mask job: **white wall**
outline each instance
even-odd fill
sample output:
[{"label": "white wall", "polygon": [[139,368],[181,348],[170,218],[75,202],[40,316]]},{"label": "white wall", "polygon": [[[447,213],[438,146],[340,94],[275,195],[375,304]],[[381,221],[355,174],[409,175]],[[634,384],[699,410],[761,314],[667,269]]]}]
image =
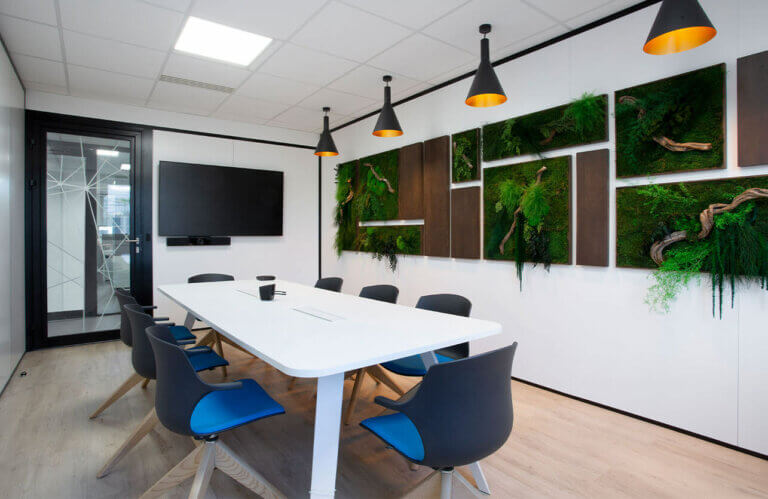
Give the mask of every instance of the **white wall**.
[{"label": "white wall", "polygon": [[24,261],[24,90],[14,72],[7,55],[4,50],[0,50],[0,316],[0,391],[5,386],[25,350],[25,284],[24,265],[19,263]]},{"label": "white wall", "polygon": [[[310,150],[168,132],[155,132],[153,151],[153,225],[154,237],[153,254],[154,286],[183,282],[191,275],[210,272],[232,274],[237,279],[253,279],[260,274],[273,274],[280,278],[313,285],[318,276],[318,221],[317,216],[318,194],[318,174],[317,159]],[[166,238],[157,236],[158,176],[158,164],[160,160],[187,162],[246,168],[256,168],[284,172],[284,211],[283,236],[255,237],[233,237],[231,246],[185,247],[167,247]],[[178,323],[183,323],[184,313],[156,290],[154,296],[161,316],[169,316]]]},{"label": "white wall", "polygon": [[[527,266],[521,294],[512,263],[401,256],[399,270],[394,275],[367,254],[346,253],[338,260],[333,250],[334,164],[569,102],[585,92],[609,93],[613,112],[612,91],[722,62],[727,63],[727,169],[662,176],[657,181],[676,181],[768,173],[768,166],[737,168],[736,125],[736,58],[768,49],[768,31],[762,26],[768,15],[768,2],[761,0],[702,0],[702,4],[720,32],[710,44],[681,54],[660,57],[646,55],[640,50],[659,6],[655,6],[496,68],[509,99],[504,105],[488,109],[472,109],[463,103],[471,80],[465,80],[395,108],[406,135],[391,140],[372,137],[375,116],[333,134],[342,155],[335,161],[323,161],[323,274],[344,276],[344,292],[357,293],[364,284],[395,283],[401,290],[401,303],[414,305],[419,295],[437,292],[456,292],[467,296],[474,303],[473,316],[502,322],[504,335],[473,344],[473,353],[519,341],[514,376],[759,452],[768,454],[768,334],[765,327],[768,293],[756,289],[741,289],[736,308],[724,310],[723,320],[712,319],[710,289],[696,286],[682,295],[669,315],[653,314],[643,302],[649,283],[649,271],[615,269],[615,244],[611,242],[611,268],[553,266],[550,273]],[[611,118],[610,143],[559,151],[550,156],[606,147],[611,147],[611,168],[614,175],[614,126]],[[632,182],[611,180],[611,241],[615,239],[614,187],[651,181],[642,177]],[[531,157],[485,163],[484,167],[527,161]]]}]

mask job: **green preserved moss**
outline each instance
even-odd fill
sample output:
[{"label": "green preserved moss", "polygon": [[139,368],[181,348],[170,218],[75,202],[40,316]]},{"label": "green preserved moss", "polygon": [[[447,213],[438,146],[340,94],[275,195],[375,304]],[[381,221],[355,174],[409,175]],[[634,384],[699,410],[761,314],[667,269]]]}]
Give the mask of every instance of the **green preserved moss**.
[{"label": "green preserved moss", "polygon": [[[650,249],[654,242],[663,238],[666,234],[678,230],[687,230],[696,234],[700,229],[698,215],[712,203],[728,203],[736,196],[750,188],[768,188],[768,177],[760,176],[708,181],[679,183],[637,187],[629,187],[617,189],[616,201],[617,239],[617,265],[621,267],[657,268],[650,256]],[[768,203],[761,201],[756,204],[757,217],[754,224],[755,230],[768,237]],[[686,241],[673,246],[678,249],[686,246]]]},{"label": "green preserved moss", "polygon": [[490,161],[530,154],[538,154],[548,151],[584,144],[607,141],[607,107],[608,99],[606,95],[595,96],[590,94],[585,94],[569,104],[483,126],[482,148],[484,161]]},{"label": "green preserved moss", "polygon": [[359,194],[355,198],[355,212],[359,214],[359,221],[380,221],[397,219],[399,210],[398,197],[399,150],[392,150],[363,158],[359,160]]},{"label": "green preserved moss", "polygon": [[334,245],[338,255],[345,250],[353,250],[355,247],[355,240],[357,236],[357,223],[359,216],[353,209],[355,205],[353,202],[358,189],[357,182],[357,161],[353,161],[337,165],[336,170],[336,204],[334,220],[337,227],[337,231]]},{"label": "green preserved moss", "polygon": [[392,272],[396,270],[398,262],[398,255],[420,255],[422,251],[422,226],[385,226],[383,227],[365,227],[360,229],[356,244],[360,251],[372,253],[371,257],[380,260],[385,259]]},{"label": "green preserved moss", "polygon": [[[629,88],[616,92],[616,133],[617,177],[624,177],[724,167],[724,113],[725,65],[722,64],[658,81]],[[698,143],[711,144],[711,150],[670,151],[656,141],[662,138],[666,138],[678,143]]]},{"label": "green preserved moss", "polygon": [[452,179],[454,183],[476,180],[480,179],[480,174],[481,166],[479,153],[480,149],[480,142],[479,129],[473,129],[452,135]]},{"label": "green preserved moss", "polygon": [[[521,278],[523,262],[543,263],[546,267],[551,263],[570,263],[570,156],[484,169],[484,246],[485,258],[493,260],[515,260],[518,264],[518,273]],[[517,227],[505,244],[503,253],[499,247],[517,217]],[[537,172],[544,166],[548,169],[541,175],[541,184],[536,183]]]}]

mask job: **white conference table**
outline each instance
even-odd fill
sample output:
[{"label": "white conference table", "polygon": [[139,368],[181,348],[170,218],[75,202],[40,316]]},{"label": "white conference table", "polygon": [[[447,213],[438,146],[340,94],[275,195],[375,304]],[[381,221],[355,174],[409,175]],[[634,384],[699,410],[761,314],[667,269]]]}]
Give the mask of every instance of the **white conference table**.
[{"label": "white conference table", "polygon": [[[501,333],[501,325],[495,322],[449,315],[371,300],[285,281],[274,281],[277,289],[286,292],[285,296],[276,295],[274,301],[260,301],[259,286],[272,282],[247,280],[242,281],[165,285],[159,286],[158,290],[191,314],[248,351],[288,375],[305,378],[318,378],[310,498],[332,498],[335,492],[344,378],[345,372],[416,354],[423,354],[428,366],[435,362],[433,350]],[[482,475],[478,464],[472,472]]]}]

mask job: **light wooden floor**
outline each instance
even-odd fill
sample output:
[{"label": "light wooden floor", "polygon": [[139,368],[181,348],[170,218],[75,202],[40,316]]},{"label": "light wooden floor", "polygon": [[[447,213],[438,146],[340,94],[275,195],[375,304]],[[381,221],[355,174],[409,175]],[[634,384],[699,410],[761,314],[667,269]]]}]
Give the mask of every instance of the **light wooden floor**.
[{"label": "light wooden floor", "polygon": [[[88,415],[131,373],[129,349],[117,341],[91,345],[32,352],[25,356],[17,372],[28,371],[27,377],[15,376],[0,399],[0,496],[11,498],[66,498],[137,497],[194,448],[191,440],[157,427],[104,480],[94,477],[104,462],[151,408],[154,382],[145,391],[137,387],[95,420],[89,422]],[[711,498],[768,497],[768,462],[741,453],[522,384],[512,383],[515,412],[514,431],[504,448],[482,463],[494,496],[498,498],[557,497],[707,497]],[[287,414],[260,421],[224,434],[221,439],[289,497],[306,497],[309,490],[315,381],[300,380],[293,391],[287,393],[288,378],[269,366],[225,346],[227,356],[232,363],[229,379],[253,377],[286,408]],[[369,380],[362,390],[356,421],[343,429],[336,497],[349,498],[400,497],[427,475],[429,470],[410,471],[404,460],[355,423],[363,417],[374,415],[380,409],[371,403],[374,393],[395,397],[387,388],[377,387]],[[212,479],[210,497],[249,497],[249,492],[217,471]],[[190,482],[175,490],[173,497],[186,497]],[[211,382],[221,381],[220,370],[203,374]],[[352,382],[346,383],[345,396],[351,391]]]}]

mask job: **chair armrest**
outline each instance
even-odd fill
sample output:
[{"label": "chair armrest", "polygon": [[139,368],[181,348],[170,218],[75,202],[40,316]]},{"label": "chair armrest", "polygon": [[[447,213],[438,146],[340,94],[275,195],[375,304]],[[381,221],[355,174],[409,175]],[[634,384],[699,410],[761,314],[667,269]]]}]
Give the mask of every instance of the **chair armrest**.
[{"label": "chair armrest", "polygon": [[218,391],[230,390],[242,388],[243,385],[241,381],[236,381],[233,382],[213,384],[209,385],[213,387]]},{"label": "chair armrest", "polygon": [[399,401],[395,401],[383,396],[376,396],[374,400],[375,403],[389,409],[399,412],[404,404]]},{"label": "chair armrest", "polygon": [[183,350],[189,355],[193,355],[211,352],[212,350],[207,346],[199,346],[190,348]]},{"label": "chair armrest", "polygon": [[153,320],[156,322],[161,322],[168,321],[171,319],[168,317],[153,317]]},{"label": "chair armrest", "polygon": [[196,343],[196,339],[188,339],[186,340],[177,340],[177,344],[182,345],[190,345]]},{"label": "chair armrest", "polygon": [[151,306],[142,306],[141,308],[145,310],[153,310],[158,308],[157,306],[153,305]]},{"label": "chair armrest", "polygon": [[173,322],[165,322],[159,323],[154,323],[159,326],[164,326],[171,327],[177,325]]}]

